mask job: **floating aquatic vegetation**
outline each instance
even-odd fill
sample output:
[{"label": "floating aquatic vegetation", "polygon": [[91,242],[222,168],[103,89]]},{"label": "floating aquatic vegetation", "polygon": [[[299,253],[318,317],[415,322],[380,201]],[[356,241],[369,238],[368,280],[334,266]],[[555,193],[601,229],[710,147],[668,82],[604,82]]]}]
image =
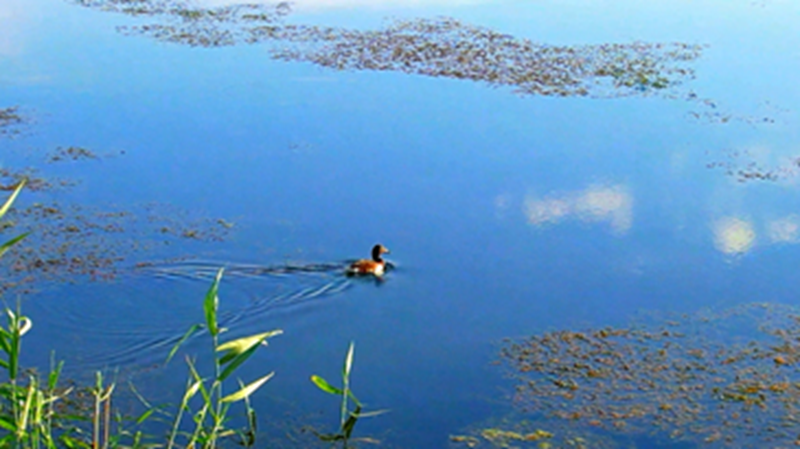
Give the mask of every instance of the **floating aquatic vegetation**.
[{"label": "floating aquatic vegetation", "polygon": [[30,284],[43,281],[71,281],[81,276],[95,280],[112,279],[122,270],[130,269],[132,264],[123,263],[138,254],[147,254],[150,250],[173,244],[177,239],[188,238],[205,242],[222,241],[230,231],[216,220],[193,216],[172,206],[147,205],[143,208],[132,208],[128,210],[105,210],[75,205],[35,203],[10,212],[2,224],[2,229],[13,229],[17,232],[30,232],[25,244],[13,248],[8,258],[14,262],[1,268],[0,290],[16,289],[28,293]]},{"label": "floating aquatic vegetation", "polygon": [[47,162],[58,162],[70,160],[75,161],[86,159],[99,159],[99,156],[91,150],[81,147],[73,146],[67,147],[58,147],[48,155]]},{"label": "floating aquatic vegetation", "polygon": [[21,114],[19,106],[12,106],[10,107],[0,108],[0,137],[12,137],[21,134],[23,126],[28,123],[29,119]]},{"label": "floating aquatic vegetation", "polygon": [[519,381],[515,396],[518,404],[526,410],[614,432],[628,434],[655,434],[672,439],[744,447],[777,447],[800,443],[796,430],[800,419],[800,375],[796,369],[800,356],[800,308],[761,303],[744,305],[716,313],[710,312],[626,327],[554,331],[507,343],[500,353]]},{"label": "floating aquatic vegetation", "polygon": [[38,169],[32,168],[17,170],[4,167],[0,169],[0,190],[5,191],[13,190],[18,183],[23,179],[27,180],[26,188],[31,191],[48,191],[59,188],[68,188],[77,185],[77,181],[61,178],[49,178],[38,175]]},{"label": "floating aquatic vegetation", "polygon": [[732,177],[741,183],[753,181],[785,181],[796,177],[800,171],[800,157],[792,157],[770,165],[756,161],[750,151],[744,150],[727,150],[722,152],[727,158],[705,164],[707,168],[723,170],[725,174]]},{"label": "floating aquatic vegetation", "polygon": [[[182,209],[156,203],[124,209],[106,210],[84,206],[67,200],[59,202],[41,202],[33,195],[25,197],[29,205],[20,204],[8,213],[0,224],[0,229],[29,234],[23,243],[12,248],[6,261],[12,261],[0,267],[0,291],[14,290],[18,293],[28,293],[38,281],[72,281],[81,276],[96,280],[114,278],[122,268],[130,268],[133,264],[124,265],[123,262],[138,254],[185,239],[207,242],[223,241],[234,224],[227,221],[196,216]],[[77,184],[76,180],[42,176],[37,168],[17,169],[3,166],[0,170],[0,190],[12,191],[24,178],[26,192],[40,193],[61,189],[68,191]],[[120,154],[125,152],[99,154],[86,148],[75,146],[58,147],[44,156],[44,162],[80,161],[95,160]],[[28,123],[20,114],[17,106],[0,109],[0,136],[5,122],[8,126]],[[28,155],[40,155],[44,152],[34,152]]]},{"label": "floating aquatic vegetation", "polygon": [[701,109],[689,112],[689,116],[693,119],[710,123],[721,124],[726,124],[736,122],[752,125],[763,124],[773,124],[777,122],[773,115],[789,113],[788,109],[776,106],[767,101],[763,102],[760,108],[764,111],[756,115],[746,115],[724,110],[712,99],[698,97],[696,93],[691,92],[686,96],[686,100],[696,103]]},{"label": "floating aquatic vegetation", "polygon": [[422,19],[395,22],[381,31],[361,31],[314,27],[286,27],[287,32],[281,39],[308,44],[293,49],[277,50],[274,55],[280,59],[306,61],[335,69],[385,70],[482,82],[495,86],[509,86],[519,94],[570,96],[578,95],[611,96],[651,93],[673,87],[692,77],[693,73],[687,63],[697,58],[702,50],[701,46],[682,43],[643,43],[560,46],[537,43],[448,18]]},{"label": "floating aquatic vegetation", "polygon": [[531,421],[522,417],[512,414],[501,419],[491,418],[488,422],[466,429],[464,434],[450,435],[449,440],[451,448],[483,448],[487,449],[496,448],[525,448],[548,449],[552,448],[595,449],[601,449],[621,447],[618,441],[613,441],[608,436],[571,426],[563,421],[559,422],[552,420]]},{"label": "floating aquatic vegetation", "polygon": [[637,95],[657,92],[665,93],[695,76],[690,64],[700,56],[704,46],[686,43],[646,43],[642,42],[563,46],[542,44],[448,18],[396,21],[381,30],[362,30],[286,23],[283,19],[291,11],[287,3],[268,5],[247,4],[214,8],[195,7],[181,1],[109,0],[76,0],[79,5],[136,16],[156,19],[156,23],[120,28],[121,32],[189,46],[215,47],[249,43],[270,42],[273,58],[291,61],[302,61],[340,70],[367,70],[396,71],[427,76],[463,79],[512,88],[521,95],[604,96]]}]

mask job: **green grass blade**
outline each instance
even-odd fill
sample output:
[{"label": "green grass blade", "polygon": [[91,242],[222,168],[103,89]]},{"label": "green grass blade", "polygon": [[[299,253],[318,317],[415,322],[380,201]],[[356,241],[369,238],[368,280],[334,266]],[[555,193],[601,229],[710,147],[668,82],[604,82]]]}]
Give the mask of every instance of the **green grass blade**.
[{"label": "green grass blade", "polygon": [[20,183],[15,189],[11,195],[6,201],[0,209],[0,218],[4,216],[7,212],[27,182],[27,177],[20,182]]},{"label": "green grass blade", "polygon": [[138,425],[142,424],[145,421],[157,410],[152,408],[147,410],[143,413],[137,418],[135,419],[135,423]]},{"label": "green grass blade", "polygon": [[247,398],[262,385],[275,375],[274,370],[273,372],[243,387],[238,391],[222,398],[220,402],[236,402]]},{"label": "green grass blade", "polygon": [[[358,418],[362,418],[373,417],[381,415],[390,412],[390,410],[386,409],[382,409],[384,410],[380,410],[369,412],[359,413],[357,414]],[[356,414],[355,410],[352,414]]]},{"label": "green grass blade", "polygon": [[172,348],[169,353],[164,363],[167,365],[174,356],[185,341],[193,335],[204,326],[200,324],[193,324],[187,331]]},{"label": "green grass blade", "polygon": [[6,242],[1,246],[0,247],[0,257],[2,257],[12,246],[20,241],[29,235],[30,234],[29,232],[18,236]]},{"label": "green grass blade", "polygon": [[204,302],[204,309],[207,326],[212,337],[217,337],[219,330],[217,323],[217,312],[219,300],[218,297],[218,292],[219,286],[224,270],[222,267],[218,272],[213,283],[212,284],[207,293]]},{"label": "green grass blade", "polygon": [[48,380],[48,390],[54,390],[57,385],[60,375],[64,365],[64,361],[59,361],[54,370],[49,373]]},{"label": "green grass blade", "polygon": [[353,390],[348,389],[347,392],[348,397],[357,405],[359,406],[363,406],[362,405],[352,391]]},{"label": "green grass blade", "polygon": [[257,344],[246,351],[232,358],[222,373],[218,376],[217,380],[221,382],[225,379],[231,374],[243,363],[257,350],[258,346]]},{"label": "green grass blade", "polygon": [[342,427],[342,434],[344,435],[344,439],[346,440],[350,439],[352,432],[357,421],[360,415],[361,407],[357,406],[353,412],[350,415]]},{"label": "green grass blade", "polygon": [[0,428],[6,429],[10,432],[14,432],[16,431],[16,427],[13,422],[10,416],[0,416]]},{"label": "green grass blade", "polygon": [[202,385],[202,380],[197,380],[189,386],[186,390],[181,403],[181,407],[185,407],[191,399],[193,397],[194,397],[201,387]]},{"label": "green grass blade", "polygon": [[325,392],[336,395],[342,395],[343,391],[335,387],[330,384],[324,379],[316,375],[312,375],[311,380],[319,389]]},{"label": "green grass blade", "polygon": [[283,333],[283,330],[275,330],[263,333],[247,337],[240,338],[235,340],[224,343],[217,347],[216,352],[227,351],[227,352],[219,361],[220,364],[226,364],[237,356],[266,341],[266,339]]},{"label": "green grass blade", "polygon": [[352,366],[353,361],[354,349],[354,342],[351,341],[345,361],[343,371],[343,375],[345,379],[349,378]]}]

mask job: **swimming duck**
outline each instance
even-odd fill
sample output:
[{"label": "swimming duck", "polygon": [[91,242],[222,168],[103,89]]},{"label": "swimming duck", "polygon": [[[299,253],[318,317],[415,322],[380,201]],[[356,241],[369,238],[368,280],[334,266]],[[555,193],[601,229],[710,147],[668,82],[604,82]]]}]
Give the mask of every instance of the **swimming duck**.
[{"label": "swimming duck", "polygon": [[379,277],[383,275],[385,271],[386,263],[382,258],[381,255],[385,253],[389,253],[389,250],[381,244],[376,244],[372,249],[372,260],[364,259],[358,260],[352,263],[346,270],[346,274],[351,275],[366,275],[371,274]]}]

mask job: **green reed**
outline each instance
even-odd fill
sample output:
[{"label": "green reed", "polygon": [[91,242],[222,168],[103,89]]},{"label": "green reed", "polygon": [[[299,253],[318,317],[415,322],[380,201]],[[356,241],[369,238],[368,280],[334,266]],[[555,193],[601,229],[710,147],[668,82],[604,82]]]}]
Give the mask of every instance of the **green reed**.
[{"label": "green reed", "polygon": [[[16,311],[6,306],[4,310],[7,320],[6,326],[0,325],[0,351],[5,357],[0,359],[0,366],[6,370],[8,381],[0,384],[0,429],[5,432],[0,439],[0,447],[31,448],[31,449],[64,447],[73,448],[101,448],[116,447],[110,433],[110,400],[114,385],[103,388],[101,373],[97,372],[97,384],[95,388],[95,407],[91,419],[92,427],[91,438],[83,437],[81,427],[72,423],[82,421],[84,417],[59,414],[56,408],[57,403],[65,401],[74,388],[59,388],[58,384],[63,367],[63,362],[53,363],[45,382],[33,372],[20,373],[20,361],[22,338],[32,327],[32,319],[22,315],[18,304]],[[0,218],[4,217],[28,181],[24,178],[0,208]],[[29,234],[25,233],[15,237],[0,245],[0,257]],[[102,439],[99,431],[103,429]],[[101,425],[101,407],[103,411]]]},{"label": "green reed", "polygon": [[[256,430],[256,417],[254,409],[250,406],[249,397],[274,375],[274,371],[247,384],[238,381],[238,390],[229,394],[224,394],[224,383],[259,347],[267,345],[267,339],[282,334],[282,330],[277,329],[231,340],[221,344],[219,336],[227,330],[219,326],[217,314],[219,302],[218,289],[224,270],[220,269],[206,295],[203,305],[205,317],[205,326],[210,336],[214,355],[213,362],[213,376],[209,379],[203,378],[199,373],[194,361],[187,357],[187,363],[190,373],[181,402],[174,417],[166,448],[170,449],[177,446],[188,447],[216,448],[222,438],[238,436],[240,443],[249,446],[254,445]],[[247,428],[243,431],[229,429],[226,425],[231,405],[244,400],[245,411],[247,418]],[[191,327],[171,351],[167,360],[172,358],[179,346],[202,326],[196,325]],[[191,414],[194,426],[191,431],[180,430],[186,414]],[[191,401],[199,395],[199,401]]]},{"label": "green reed", "polygon": [[[63,364],[58,364],[50,373],[46,385],[42,386],[38,377],[32,374],[20,375],[20,359],[22,338],[32,327],[32,320],[21,314],[18,306],[16,311],[6,307],[5,312],[7,323],[5,327],[0,324],[0,351],[6,356],[0,359],[0,366],[7,371],[8,382],[0,384],[0,428],[6,432],[0,439],[0,446],[5,447],[55,448],[55,444],[52,433],[54,411],[53,404],[69,391],[56,394],[56,386]],[[0,218],[4,217],[28,181],[23,179],[0,208]],[[12,247],[28,235],[22,234],[11,239],[0,245],[0,258]]]},{"label": "green reed", "polygon": [[[350,342],[344,362],[342,372],[342,388],[338,388],[333,386],[323,378],[317,375],[312,375],[311,380],[319,389],[327,393],[339,396],[341,397],[339,430],[335,433],[326,434],[314,432],[317,437],[322,441],[331,442],[336,442],[341,441],[343,448],[347,448],[355,425],[359,418],[378,415],[387,412],[384,410],[366,413],[361,413],[362,405],[351,390],[350,383],[350,377],[353,364],[354,352],[354,342]],[[351,399],[355,406],[352,411],[349,409],[348,402]]]}]

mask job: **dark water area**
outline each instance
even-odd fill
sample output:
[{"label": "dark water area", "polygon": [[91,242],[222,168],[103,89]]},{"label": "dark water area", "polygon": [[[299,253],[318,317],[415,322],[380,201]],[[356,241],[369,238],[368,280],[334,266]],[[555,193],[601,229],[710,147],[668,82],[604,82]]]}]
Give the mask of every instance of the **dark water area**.
[{"label": "dark water area", "polygon": [[[790,445],[796,438],[768,428],[794,425],[795,395],[775,385],[800,381],[790,369],[793,345],[776,356],[767,349],[793,337],[800,233],[800,129],[798,125],[799,5],[782,1],[626,2],[384,2],[308,1],[234,8],[224,2],[4,0],[0,5],[0,172],[5,187],[24,173],[36,181],[22,193],[3,236],[31,229],[31,237],[3,258],[4,301],[21,301],[34,326],[23,346],[26,365],[47,368],[53,350],[74,379],[90,378],[97,368],[132,380],[145,395],[177,403],[185,384],[184,353],[209,361],[207,335],[195,335],[167,367],[163,359],[188,327],[203,320],[202,300],[219,267],[227,268],[220,289],[220,309],[233,337],[279,328],[285,331],[236,373],[246,380],[277,372],[252,399],[277,446],[299,447],[276,436],[302,424],[336,425],[338,405],[307,380],[312,373],[336,379],[349,341],[355,341],[354,390],[373,409],[389,409],[391,413],[360,421],[354,433],[379,439],[386,447],[535,447],[544,440],[554,447],[669,447]],[[588,374],[571,378],[583,352],[535,365],[546,338],[527,350],[504,352],[510,343],[565,330],[587,333],[605,346],[603,328],[656,330],[674,322],[691,339],[669,342],[718,370],[708,377],[656,376],[664,390],[635,384],[637,411],[621,411],[625,401]],[[343,276],[348,260],[365,257],[378,241],[388,247],[393,268],[382,282]],[[706,384],[698,403],[713,411],[717,400],[763,411],[739,428],[736,414],[682,411],[681,384]],[[647,353],[629,364],[633,373],[654,372],[662,339],[641,348],[637,332],[616,335],[618,352]],[[768,406],[724,392],[737,390],[736,373],[781,396]],[[537,399],[529,402],[517,387],[532,379],[548,379],[561,390],[534,389]],[[525,435],[538,428],[555,434],[543,440],[485,433],[488,428]],[[749,338],[770,356],[738,355]],[[573,379],[595,402],[585,403],[569,395]],[[610,368],[597,378],[634,382]],[[561,336],[557,340],[570,345],[584,340]],[[725,372],[732,359],[748,363]]]}]

